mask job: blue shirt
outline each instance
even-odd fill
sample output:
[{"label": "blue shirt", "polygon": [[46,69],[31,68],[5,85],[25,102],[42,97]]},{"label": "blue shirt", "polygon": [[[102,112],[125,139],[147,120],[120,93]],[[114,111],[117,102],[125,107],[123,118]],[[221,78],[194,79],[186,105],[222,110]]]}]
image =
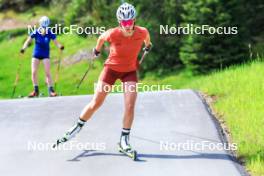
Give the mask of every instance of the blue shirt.
[{"label": "blue shirt", "polygon": [[33,57],[38,58],[49,58],[50,51],[50,47],[49,44],[51,39],[54,40],[56,39],[56,35],[54,34],[49,30],[48,30],[47,34],[43,35],[38,31],[40,30],[36,30],[31,33],[30,32],[30,37],[35,39],[35,45],[33,55]]}]

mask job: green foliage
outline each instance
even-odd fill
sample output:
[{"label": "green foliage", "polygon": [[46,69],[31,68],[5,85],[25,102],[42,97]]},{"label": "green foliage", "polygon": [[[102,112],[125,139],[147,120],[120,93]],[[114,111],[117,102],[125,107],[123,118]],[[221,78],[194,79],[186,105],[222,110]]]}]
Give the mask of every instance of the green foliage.
[{"label": "green foliage", "polygon": [[28,9],[33,5],[40,4],[48,4],[49,0],[0,0],[0,10],[11,9],[13,9],[19,11],[24,11]]},{"label": "green foliage", "polygon": [[242,2],[243,6],[247,9],[247,14],[246,12],[247,17],[248,18],[244,21],[247,25],[249,29],[251,34],[254,38],[253,37],[254,41],[258,41],[259,40],[258,37],[262,36],[262,40],[263,40],[264,34],[263,32],[264,28],[264,1],[262,0],[250,0],[252,1],[243,0]]},{"label": "green foliage", "polygon": [[77,22],[78,18],[84,14],[86,9],[89,5],[87,4],[86,0],[73,0],[68,4],[66,13],[64,18],[65,18],[66,25],[75,24]]},{"label": "green foliage", "polygon": [[[119,4],[118,2],[114,2],[102,0],[74,0],[70,1],[70,0],[66,1],[58,0],[53,0],[51,4],[56,7],[60,9],[59,11],[63,11],[64,9],[65,13],[61,16],[55,18],[59,18],[59,22],[60,21],[66,25],[72,25],[72,24],[76,25],[76,24],[81,27],[102,27],[109,28],[114,26],[112,25],[117,23],[116,22],[115,11]],[[84,33],[83,36],[87,36]]]},{"label": "green foliage", "polygon": [[155,0],[137,1],[132,2],[136,5],[138,13],[137,22],[138,24],[147,28],[150,32],[151,40],[153,44],[153,48],[150,53],[144,61],[144,63],[142,67],[144,72],[150,71],[154,71],[161,75],[166,73],[175,71],[175,70],[183,65],[179,57],[180,39],[180,35],[160,35],[160,25],[165,25],[174,26],[180,24],[181,20],[180,14],[182,10],[181,6],[181,2],[176,0],[169,0],[161,1]]},{"label": "green foliage", "polygon": [[27,33],[27,31],[23,29],[14,29],[16,30],[8,31],[4,31],[0,32],[0,42],[4,40],[10,40],[16,37]]},{"label": "green foliage", "polygon": [[199,1],[193,0],[191,1],[187,1],[183,4],[184,12],[182,15],[183,19],[183,25],[190,24],[194,24],[195,27],[204,25],[208,25],[214,27],[238,27],[238,34],[221,35],[217,34],[210,34],[207,32],[202,35],[193,34],[184,37],[182,41],[182,46],[180,50],[180,56],[183,63],[195,73],[207,73],[211,71],[219,68],[223,68],[231,65],[236,64],[243,62],[247,60],[247,42],[249,37],[247,28],[243,24],[244,18],[243,14],[246,14],[246,9],[240,6],[238,2],[234,0],[225,1],[215,0],[201,0]]}]

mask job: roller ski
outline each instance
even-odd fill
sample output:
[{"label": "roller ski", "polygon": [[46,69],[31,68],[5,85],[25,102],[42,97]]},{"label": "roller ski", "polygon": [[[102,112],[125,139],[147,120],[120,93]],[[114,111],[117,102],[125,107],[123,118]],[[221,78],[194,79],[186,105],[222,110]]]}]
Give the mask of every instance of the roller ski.
[{"label": "roller ski", "polygon": [[64,143],[68,141],[74,137],[75,137],[76,134],[79,133],[85,123],[85,121],[84,121],[80,119],[79,118],[78,122],[65,133],[62,138],[57,139],[56,143],[51,147],[56,148],[59,146],[59,145]]},{"label": "roller ski", "polygon": [[130,145],[126,148],[124,149],[120,144],[119,142],[118,144],[118,148],[119,152],[124,154],[129,157],[135,161],[137,161],[137,151],[133,150]]},{"label": "roller ski", "polygon": [[135,161],[137,160],[137,153],[136,151],[132,149],[131,145],[129,143],[129,137],[130,129],[127,129],[123,128],[122,133],[120,138],[120,142],[118,144],[118,148],[119,152],[124,154],[129,157]]},{"label": "roller ski", "polygon": [[39,91],[33,91],[26,97],[31,98],[35,98],[39,97]]}]

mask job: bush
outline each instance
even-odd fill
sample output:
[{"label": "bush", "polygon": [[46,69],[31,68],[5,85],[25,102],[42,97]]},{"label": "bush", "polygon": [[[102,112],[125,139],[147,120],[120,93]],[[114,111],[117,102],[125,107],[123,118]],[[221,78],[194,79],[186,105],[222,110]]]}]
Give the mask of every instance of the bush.
[{"label": "bush", "polygon": [[11,9],[13,9],[17,11],[24,11],[28,9],[32,6],[38,4],[48,4],[49,1],[47,0],[0,0],[0,10]]}]

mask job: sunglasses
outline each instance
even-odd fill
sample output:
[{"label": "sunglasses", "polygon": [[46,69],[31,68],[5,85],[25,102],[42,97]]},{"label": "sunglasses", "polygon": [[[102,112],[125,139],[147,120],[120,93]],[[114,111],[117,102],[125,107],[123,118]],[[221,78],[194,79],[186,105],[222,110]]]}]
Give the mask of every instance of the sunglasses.
[{"label": "sunglasses", "polygon": [[134,21],[135,20],[123,20],[119,23],[124,27],[128,27],[133,25]]}]

